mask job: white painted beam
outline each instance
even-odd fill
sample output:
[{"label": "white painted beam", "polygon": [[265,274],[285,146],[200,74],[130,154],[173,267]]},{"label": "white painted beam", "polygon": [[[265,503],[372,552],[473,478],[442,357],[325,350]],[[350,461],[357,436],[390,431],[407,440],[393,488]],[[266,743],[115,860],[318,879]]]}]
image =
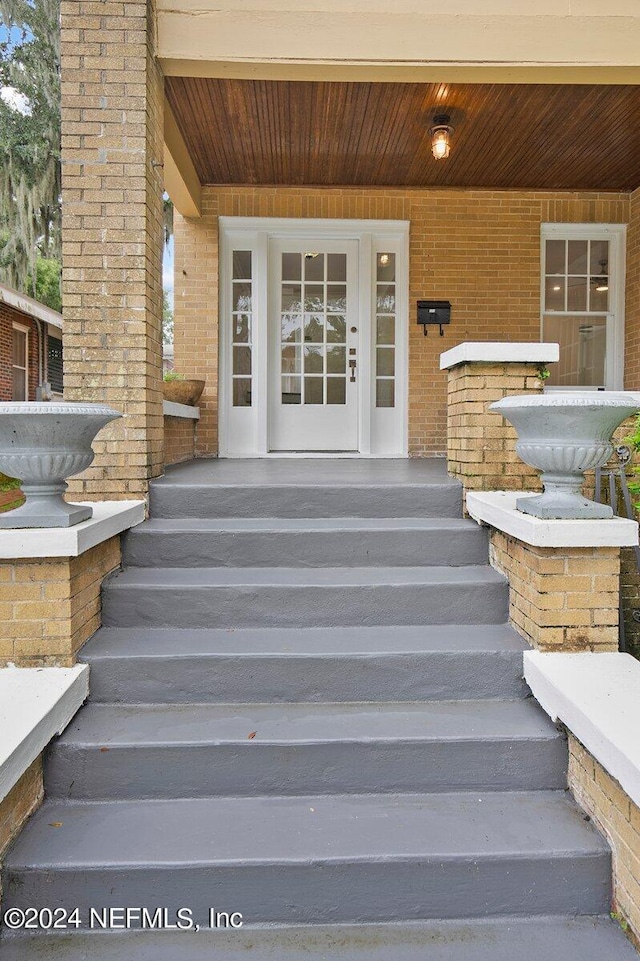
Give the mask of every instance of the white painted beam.
[{"label": "white painted beam", "polygon": [[199,218],[202,214],[202,192],[201,185],[189,152],[170,106],[165,99],[164,110],[164,187],[178,212],[186,218]]}]

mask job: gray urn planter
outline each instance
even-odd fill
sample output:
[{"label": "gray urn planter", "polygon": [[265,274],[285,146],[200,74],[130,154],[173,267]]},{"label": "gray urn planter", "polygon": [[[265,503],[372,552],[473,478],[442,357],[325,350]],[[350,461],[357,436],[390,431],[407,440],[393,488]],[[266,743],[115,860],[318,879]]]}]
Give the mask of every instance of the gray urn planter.
[{"label": "gray urn planter", "polygon": [[63,495],[67,488],[66,479],[87,469],[95,458],[91,444],[99,431],[108,423],[122,416],[119,412],[103,405],[93,404],[5,402],[0,404],[0,471],[10,476],[19,478],[27,501],[23,506],[0,516],[0,529],[69,527],[92,517],[92,507],[64,502]]},{"label": "gray urn planter", "polygon": [[618,392],[572,391],[507,397],[490,405],[490,409],[503,415],[514,427],[519,435],[515,450],[525,463],[541,471],[544,491],[541,495],[518,499],[516,505],[518,510],[545,519],[608,518],[614,515],[611,507],[596,503],[583,495],[584,472],[604,465],[613,453],[612,435],[619,425],[639,409],[634,395]]}]

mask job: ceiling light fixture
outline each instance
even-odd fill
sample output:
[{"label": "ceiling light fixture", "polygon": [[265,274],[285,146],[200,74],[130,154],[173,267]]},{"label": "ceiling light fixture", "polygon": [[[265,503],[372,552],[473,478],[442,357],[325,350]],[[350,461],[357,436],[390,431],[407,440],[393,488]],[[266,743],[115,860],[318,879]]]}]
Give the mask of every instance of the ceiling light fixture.
[{"label": "ceiling light fixture", "polygon": [[447,113],[434,116],[433,125],[430,129],[432,151],[433,155],[436,160],[445,159],[449,157],[451,148],[450,140],[454,130],[450,123],[450,117]]},{"label": "ceiling light fixture", "polygon": [[595,284],[595,290],[598,292],[605,292],[609,290],[609,280],[607,272],[608,265],[608,261],[606,259],[598,261],[601,269],[602,275],[598,277],[594,278]]}]

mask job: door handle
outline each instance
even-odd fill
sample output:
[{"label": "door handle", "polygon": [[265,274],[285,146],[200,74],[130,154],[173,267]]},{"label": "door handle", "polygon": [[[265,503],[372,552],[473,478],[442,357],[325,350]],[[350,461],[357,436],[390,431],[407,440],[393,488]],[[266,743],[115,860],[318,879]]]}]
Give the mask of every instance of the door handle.
[{"label": "door handle", "polygon": [[356,369],[356,359],[352,357],[349,361],[349,366],[351,374],[350,377],[350,382],[353,383],[356,381],[355,371]]}]

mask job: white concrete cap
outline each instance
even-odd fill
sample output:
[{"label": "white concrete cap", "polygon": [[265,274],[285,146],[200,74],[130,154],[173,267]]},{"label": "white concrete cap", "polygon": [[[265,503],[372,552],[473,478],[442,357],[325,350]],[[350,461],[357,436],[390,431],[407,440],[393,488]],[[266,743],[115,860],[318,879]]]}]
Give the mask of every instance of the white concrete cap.
[{"label": "white concrete cap", "polygon": [[524,655],[525,678],[537,700],[554,721],[561,721],[622,787],[636,805],[640,805],[640,739],[637,734],[640,727],[640,663],[630,655],[619,653],[564,653],[528,651]]},{"label": "white concrete cap", "polygon": [[55,735],[62,732],[88,695],[89,668],[85,665],[77,665],[71,668],[22,668],[8,667],[0,669],[0,801],[4,798]]},{"label": "white concrete cap", "polygon": [[163,400],[163,415],[166,417],[173,417],[196,420],[200,420],[200,411],[199,407],[187,405],[179,403]]},{"label": "white concrete cap", "polygon": [[93,509],[93,517],[70,528],[44,528],[5,530],[0,531],[0,559],[9,559],[63,557],[76,557],[93,547],[124,531],[142,522],[145,518],[145,501],[112,501],[78,502],[89,504]]},{"label": "white concrete cap", "polygon": [[464,342],[440,354],[440,370],[447,370],[463,363],[509,363],[532,363],[543,364],[557,362],[559,358],[559,345],[551,343],[474,342]]},{"label": "white concrete cap", "polygon": [[606,519],[541,519],[516,510],[516,500],[525,497],[536,496],[534,492],[521,492],[500,491],[496,492],[468,492],[466,496],[467,511],[474,520],[488,525],[535,547],[629,547],[639,543],[638,522],[617,517]]}]

